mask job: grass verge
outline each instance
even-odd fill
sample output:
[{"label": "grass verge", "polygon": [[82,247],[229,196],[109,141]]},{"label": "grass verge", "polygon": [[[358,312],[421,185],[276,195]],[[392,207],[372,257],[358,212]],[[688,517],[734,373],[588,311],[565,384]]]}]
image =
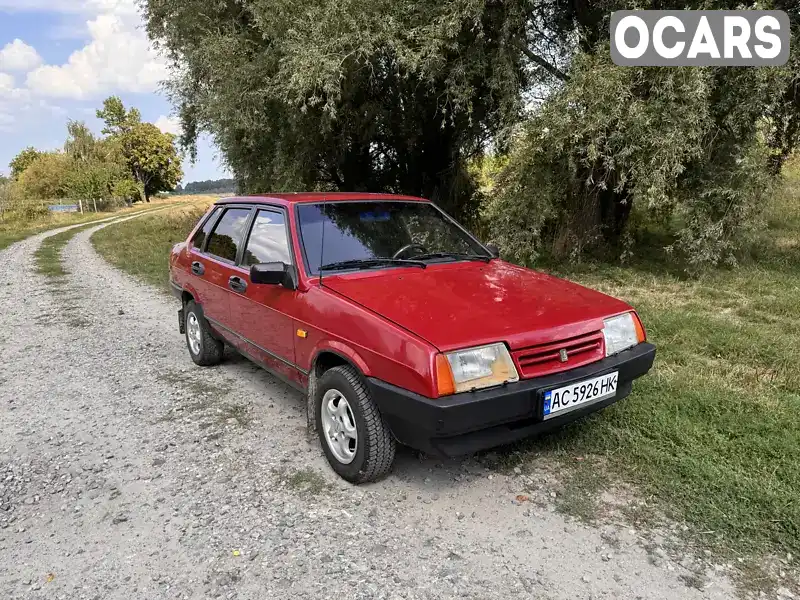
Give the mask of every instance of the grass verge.
[{"label": "grass verge", "polygon": [[93,235],[91,240],[96,250],[113,265],[133,275],[154,286],[167,290],[168,280],[168,261],[169,253],[173,245],[184,240],[213,200],[204,198],[162,213],[142,217],[122,223],[109,225]]},{"label": "grass verge", "polygon": [[[517,463],[562,464],[568,476],[564,505],[591,521],[595,500],[584,496],[614,482],[631,485],[651,504],[673,519],[688,523],[706,547],[712,547],[719,553],[743,557],[800,555],[800,371],[800,204],[800,188],[793,182],[778,199],[750,256],[737,270],[720,269],[697,279],[687,279],[674,269],[651,258],[630,265],[584,264],[558,274],[626,300],[638,309],[658,354],[653,372],[636,383],[632,395],[621,403],[541,439],[529,441],[502,452]],[[95,247],[115,265],[164,290],[167,280],[167,259],[170,246],[184,239],[205,206],[195,206],[107,227],[94,236]],[[601,464],[604,479],[575,467],[578,456],[584,465]]]},{"label": "grass verge", "polygon": [[61,253],[66,244],[77,234],[92,225],[88,224],[83,226],[73,228],[45,238],[34,254],[35,261],[38,273],[50,278],[60,278],[67,274],[64,268]]},{"label": "grass verge", "polygon": [[0,219],[0,251],[16,242],[36,234],[61,227],[78,224],[94,222],[111,217],[121,217],[173,204],[204,202],[211,202],[217,196],[182,196],[163,200],[153,199],[149,204],[138,204],[132,207],[123,208],[113,212],[83,213],[51,213],[42,218],[30,221],[8,220]]}]

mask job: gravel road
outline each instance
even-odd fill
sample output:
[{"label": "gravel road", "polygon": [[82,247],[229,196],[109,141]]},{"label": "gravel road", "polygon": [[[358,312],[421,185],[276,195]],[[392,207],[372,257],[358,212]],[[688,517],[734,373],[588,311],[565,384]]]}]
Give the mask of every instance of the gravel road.
[{"label": "gravel road", "polygon": [[[553,510],[552,474],[546,470],[506,474],[489,468],[486,457],[444,463],[401,450],[395,472],[384,482],[354,488],[332,475],[315,440],[307,435],[303,400],[299,394],[234,354],[218,367],[206,370],[193,365],[177,329],[177,301],[111,268],[94,252],[88,237],[108,222],[78,233],[63,251],[69,274],[62,283],[51,284],[35,273],[32,254],[49,232],[22,241],[0,253],[0,340],[0,598],[108,599],[215,598],[464,598],[621,599],[730,598],[735,594],[723,571],[707,571],[690,555],[653,546],[648,534],[619,525],[586,526]],[[516,501],[519,493],[529,494],[531,501]]]}]

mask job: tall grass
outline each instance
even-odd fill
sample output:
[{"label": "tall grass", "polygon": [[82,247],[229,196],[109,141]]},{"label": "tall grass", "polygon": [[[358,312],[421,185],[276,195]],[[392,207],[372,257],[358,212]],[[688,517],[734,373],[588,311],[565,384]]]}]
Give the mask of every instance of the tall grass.
[{"label": "tall grass", "polygon": [[95,233],[91,239],[94,246],[110,263],[152,285],[166,290],[168,282],[168,261],[170,250],[174,244],[184,241],[212,201],[208,199],[201,199],[190,204],[152,215],[146,215],[123,223],[110,225]]}]

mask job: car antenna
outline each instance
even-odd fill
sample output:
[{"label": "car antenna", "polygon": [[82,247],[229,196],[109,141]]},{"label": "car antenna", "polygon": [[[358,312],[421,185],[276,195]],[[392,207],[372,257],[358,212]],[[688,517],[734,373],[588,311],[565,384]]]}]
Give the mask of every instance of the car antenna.
[{"label": "car antenna", "polygon": [[320,251],[319,274],[319,285],[321,288],[323,281],[323,272],[322,265],[323,267],[324,249],[324,239],[326,216],[326,203],[326,194],[324,194],[322,204],[322,225],[321,240]]}]

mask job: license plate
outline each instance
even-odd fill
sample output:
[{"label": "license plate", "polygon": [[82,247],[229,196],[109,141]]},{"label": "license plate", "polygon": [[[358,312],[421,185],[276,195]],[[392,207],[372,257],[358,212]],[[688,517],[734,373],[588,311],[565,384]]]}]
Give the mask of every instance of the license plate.
[{"label": "license plate", "polygon": [[544,420],[553,417],[578,407],[612,397],[616,394],[618,379],[618,372],[614,372],[545,392],[544,397]]}]

